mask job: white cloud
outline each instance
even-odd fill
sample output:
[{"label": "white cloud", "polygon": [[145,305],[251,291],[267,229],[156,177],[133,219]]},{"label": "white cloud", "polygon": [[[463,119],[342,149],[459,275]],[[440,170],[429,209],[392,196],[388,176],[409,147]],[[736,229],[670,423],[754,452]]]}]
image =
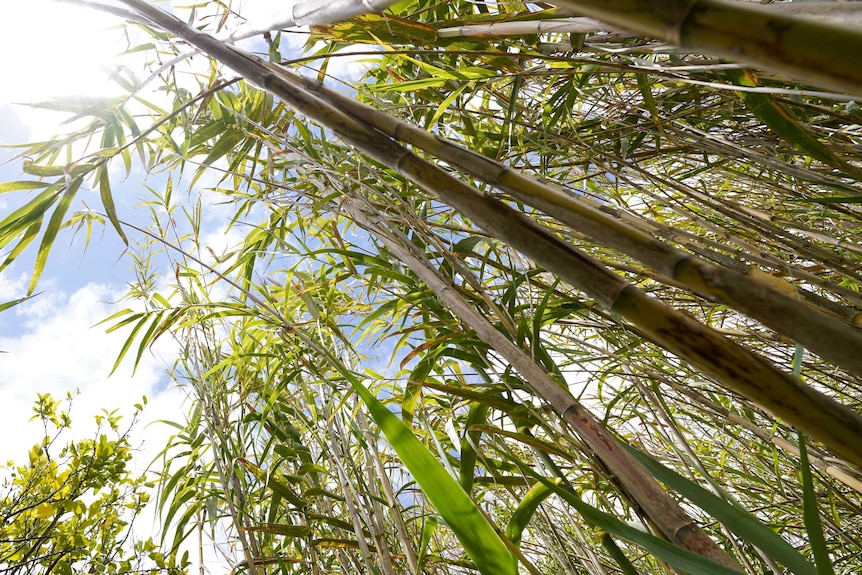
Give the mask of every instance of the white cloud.
[{"label": "white cloud", "polygon": [[[105,69],[112,67],[113,56],[126,48],[121,30],[117,29],[117,18],[96,11],[48,0],[30,0],[26,2],[6,2],[0,22],[0,50],[5,55],[0,60],[0,77],[4,78],[0,92],[0,105],[14,103],[27,104],[69,95],[108,96],[118,94],[121,89],[109,81],[109,72]],[[32,138],[41,138],[57,131],[57,124],[69,115],[15,106],[14,111],[30,129]]]},{"label": "white cloud", "polygon": [[0,303],[8,301],[22,297],[27,287],[27,279],[26,275],[21,273],[14,276],[11,269],[0,275]]},{"label": "white cloud", "polygon": [[105,334],[105,326],[94,325],[116,310],[107,302],[119,299],[119,293],[104,285],[90,283],[70,295],[54,288],[16,310],[6,311],[20,316],[20,333],[0,338],[0,349],[8,352],[0,356],[0,390],[4,399],[0,404],[0,427],[5,437],[2,460],[13,458],[19,461],[38,437],[39,427],[27,423],[32,414],[31,407],[37,393],[51,393],[55,399],[62,399],[68,391],[81,390],[73,405],[73,434],[79,437],[92,433],[93,417],[104,408],[130,414],[132,404],[139,401],[143,395],[149,396],[153,404],[144,414],[145,420],[182,418],[180,405],[173,396],[166,404],[161,395],[179,393],[164,386],[167,377],[164,373],[165,361],[174,355],[173,344],[169,339],[157,344],[153,352],[145,352],[133,377],[131,362],[127,361],[109,378],[110,372],[128,330]]}]

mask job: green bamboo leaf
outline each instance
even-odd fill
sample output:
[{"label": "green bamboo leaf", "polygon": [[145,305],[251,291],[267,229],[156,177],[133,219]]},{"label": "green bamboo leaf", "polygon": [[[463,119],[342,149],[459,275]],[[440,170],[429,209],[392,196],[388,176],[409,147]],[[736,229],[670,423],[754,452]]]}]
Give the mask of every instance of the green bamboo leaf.
[{"label": "green bamboo leaf", "polygon": [[431,502],[454,533],[480,572],[486,575],[496,575],[517,574],[516,559],[492,526],[457,482],[451,477],[404,423],[384,406],[359,382],[351,377],[351,384],[399,457]]},{"label": "green bamboo leaf", "polygon": [[671,470],[649,456],[623,442],[619,442],[627,451],[646,468],[651,475],[708,513],[737,535],[778,561],[797,575],[815,575],[814,567],[792,546],[770,529],[744,510],[722,499],[695,483]]},{"label": "green bamboo leaf", "polygon": [[280,535],[293,538],[304,537],[312,533],[311,529],[305,526],[297,525],[278,524],[274,523],[268,523],[263,525],[241,528],[248,532],[259,532]]},{"label": "green bamboo leaf", "polygon": [[641,546],[656,557],[676,568],[691,575],[739,575],[739,571],[721,564],[645,532],[630,526],[609,514],[601,511],[584,502],[573,492],[558,485],[554,481],[541,476],[521,462],[510,458],[523,472],[535,478],[573,507],[587,520],[608,533]]},{"label": "green bamboo leaf", "polygon": [[85,163],[75,164],[68,166],[46,166],[37,164],[29,160],[25,160],[22,165],[22,170],[28,174],[40,177],[58,177],[69,176],[74,177],[84,175],[96,167],[97,163]]},{"label": "green bamboo leaf", "polygon": [[296,507],[302,509],[308,506],[308,503],[296,495],[288,483],[280,479],[273,474],[268,473],[247,459],[239,456],[236,460],[240,463],[254,475],[256,479],[270,488],[281,497],[286,499]]},{"label": "green bamboo leaf", "polygon": [[[490,434],[494,434],[512,439],[535,448],[542,453],[550,454],[569,459],[572,455],[547,441],[538,438],[528,433],[523,433],[505,430],[490,426],[479,424],[475,424],[470,427],[470,429],[477,432],[481,431]],[[519,423],[517,416],[513,416],[513,420]],[[524,421],[525,426],[530,422]]]},{"label": "green bamboo leaf", "polygon": [[834,203],[844,203],[857,204],[862,203],[862,196],[833,196],[835,197],[817,198],[791,199],[790,201],[825,204]]},{"label": "green bamboo leaf", "polygon": [[0,273],[17,259],[17,258],[32,242],[38,235],[42,224],[42,220],[40,217],[30,225],[24,232],[21,238],[12,250],[10,250],[9,254],[0,267]]},{"label": "green bamboo leaf", "polygon": [[47,187],[52,184],[48,182],[34,181],[14,181],[10,182],[4,182],[0,183],[0,194],[14,191],[38,189]]},{"label": "green bamboo leaf", "polygon": [[654,98],[649,80],[645,73],[636,73],[635,76],[636,79],[645,104],[656,127],[660,133],[663,133],[660,116],[656,106],[655,98]]},{"label": "green bamboo leaf", "polygon": [[[789,109],[775,101],[773,97],[767,94],[741,91],[736,93],[753,113],[771,128],[778,135],[795,148],[831,166],[842,168],[844,164],[825,146],[807,131]],[[728,69],[725,73],[729,80],[737,85],[753,87],[760,86],[760,82],[755,74],[748,70]]]},{"label": "green bamboo leaf", "polygon": [[485,423],[489,409],[487,405],[474,402],[471,405],[464,423],[465,434],[461,445],[459,477],[461,486],[468,494],[472,492],[475,467],[477,456],[474,446],[479,444],[482,433],[471,429],[474,425]]},{"label": "green bamboo leaf", "polygon": [[523,533],[533,516],[538,507],[547,497],[553,493],[551,489],[541,482],[537,482],[530,488],[524,496],[510,519],[506,529],[506,536],[514,543],[516,547],[520,547],[521,538]]},{"label": "green bamboo leaf", "polygon": [[57,235],[64,222],[65,215],[69,208],[82,182],[82,177],[78,176],[71,181],[62,195],[46,227],[42,237],[42,241],[36,256],[31,280],[28,290],[28,294],[33,293],[47,261],[48,256]]},{"label": "green bamboo leaf", "polygon": [[137,323],[135,324],[127,338],[123,344],[110,373],[113,374],[117,369],[133,343],[138,333],[150,320],[149,314],[136,314],[131,317],[125,319],[107,330],[109,332],[118,328],[137,319]]},{"label": "green bamboo leaf", "polygon": [[41,294],[41,292],[35,294],[29,295],[18,299],[0,303],[0,312],[2,312],[20,304]]},{"label": "green bamboo leaf", "polygon": [[157,338],[158,334],[162,332],[160,329],[161,323],[161,319],[165,313],[164,311],[160,311],[153,314],[148,328],[140,339],[137,352],[133,366],[133,374],[139,364],[145,350],[153,344]]},{"label": "green bamboo leaf", "polygon": [[431,540],[438,524],[437,518],[433,516],[427,516],[422,526],[422,530],[418,555],[418,565],[422,566],[427,556]]},{"label": "green bamboo leaf", "polygon": [[640,575],[639,572],[619,547],[609,533],[603,533],[601,536],[601,540],[602,544],[611,556],[618,564],[623,575]]},{"label": "green bamboo leaf", "polygon": [[116,208],[111,190],[110,179],[108,172],[107,166],[103,164],[97,171],[96,178],[99,184],[99,189],[101,201],[109,220],[125,244],[128,245],[128,240],[123,230],[117,214]]},{"label": "green bamboo leaf", "polygon": [[[335,517],[314,513],[307,513],[306,516],[311,520],[319,521],[346,531],[351,532],[354,530],[354,525],[350,522]],[[364,534],[370,537],[370,533],[366,531]]]},{"label": "green bamboo leaf", "polygon": [[470,84],[465,83],[455,90],[454,90],[440,103],[431,119],[430,119],[426,125],[426,129],[431,129],[454,101]]},{"label": "green bamboo leaf", "polygon": [[0,247],[5,247],[9,242],[22,235],[35,224],[41,224],[44,216],[51,206],[57,202],[62,186],[53,185],[19,208],[8,214],[0,223]]},{"label": "green bamboo leaf", "polygon": [[124,318],[122,321],[110,326],[106,329],[106,333],[110,333],[138,319],[144,315],[143,313],[137,313],[130,309],[126,308],[115,313],[96,324],[96,325],[100,325],[112,322],[120,318]]},{"label": "green bamboo leaf", "polygon": [[806,439],[802,432],[798,432],[798,438],[803,490],[803,516],[807,534],[816,565],[816,575],[834,575],[832,562],[829,556],[829,550],[824,537],[823,528],[814,487],[810,464],[807,453]]},{"label": "green bamboo leaf", "polygon": [[374,92],[380,93],[395,92],[409,92],[427,89],[428,88],[443,86],[449,81],[445,78],[432,77],[420,79],[401,81],[393,83],[368,85],[368,89]]}]

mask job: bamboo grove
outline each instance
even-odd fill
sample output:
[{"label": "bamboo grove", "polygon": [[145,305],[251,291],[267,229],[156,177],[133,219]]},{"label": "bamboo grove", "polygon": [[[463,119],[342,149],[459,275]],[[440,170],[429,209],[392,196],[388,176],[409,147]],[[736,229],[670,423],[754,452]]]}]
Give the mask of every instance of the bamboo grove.
[{"label": "bamboo grove", "polygon": [[[285,18],[262,25],[244,22],[223,3],[203,3],[174,16],[143,0],[121,0],[117,6],[87,5],[113,12],[130,29],[129,57],[146,54],[149,79],[125,69],[115,75],[128,97],[63,106],[92,120],[77,132],[22,148],[27,178],[0,185],[3,193],[28,193],[26,202],[0,222],[5,267],[35,247],[32,293],[60,230],[108,226],[125,239],[137,279],[128,290],[129,306],[104,321],[108,330],[129,330],[117,361],[136,361],[158,338],[173,338],[181,350],[170,376],[192,394],[194,407],[163,454],[158,502],[167,541],[178,549],[202,533],[226,535],[235,546],[236,573],[693,573],[856,573],[862,557],[862,309],[860,256],[862,153],[862,19],[852,3],[754,5],[737,1],[566,0],[552,4],[299,2]],[[144,170],[157,185],[142,186],[149,224],[138,224],[116,207],[117,174]],[[242,241],[224,254],[208,251],[202,227],[211,204],[226,209]],[[348,50],[365,61],[364,77],[350,86],[328,75]],[[303,55],[286,49],[293,26],[309,26]],[[84,187],[99,192],[100,209],[79,209],[75,195]],[[269,50],[254,55],[233,42],[261,33]]]}]

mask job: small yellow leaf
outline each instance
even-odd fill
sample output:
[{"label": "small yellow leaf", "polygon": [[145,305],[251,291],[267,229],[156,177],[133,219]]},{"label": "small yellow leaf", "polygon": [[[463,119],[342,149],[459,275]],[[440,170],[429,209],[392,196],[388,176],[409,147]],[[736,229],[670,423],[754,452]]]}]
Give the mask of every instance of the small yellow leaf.
[{"label": "small yellow leaf", "polygon": [[56,510],[54,506],[49,503],[45,502],[35,507],[34,511],[34,515],[39,518],[46,518],[54,515]]}]

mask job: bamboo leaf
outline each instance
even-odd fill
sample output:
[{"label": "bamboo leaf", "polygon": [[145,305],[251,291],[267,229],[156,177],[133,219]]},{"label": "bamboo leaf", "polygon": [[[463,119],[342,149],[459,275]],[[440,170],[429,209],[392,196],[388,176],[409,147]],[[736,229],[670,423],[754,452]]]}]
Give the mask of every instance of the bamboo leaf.
[{"label": "bamboo leaf", "polygon": [[5,193],[22,190],[28,190],[45,188],[53,184],[48,182],[34,181],[12,181],[10,182],[4,182],[0,183],[0,194]]},{"label": "bamboo leaf", "polygon": [[498,575],[515,574],[516,559],[503,542],[492,526],[460,486],[442,467],[425,447],[416,438],[407,426],[384,406],[358,381],[352,379],[351,383],[391,445],[430,501],[459,540],[479,571],[485,575]]},{"label": "bamboo leaf", "polygon": [[471,85],[469,84],[462,84],[461,86],[454,90],[442,101],[433,115],[426,125],[426,129],[431,129],[436,124],[439,119],[446,111],[455,99]]},{"label": "bamboo leaf", "polygon": [[812,552],[816,565],[816,575],[835,575],[824,536],[822,523],[816,497],[807,451],[806,438],[802,433],[798,431],[798,439],[803,490],[803,517]]},{"label": "bamboo leaf", "polygon": [[512,460],[523,472],[533,477],[572,506],[587,520],[607,532],[640,546],[677,569],[693,575],[739,575],[739,571],[715,562],[707,558],[672,544],[655,536],[630,526],[616,518],[591,506],[583,501],[573,492],[558,485],[551,480],[541,476],[517,461]]},{"label": "bamboo leaf", "polygon": [[101,165],[97,171],[96,178],[98,182],[101,201],[109,220],[125,244],[128,245],[128,241],[123,230],[118,217],[113,197],[111,190],[110,179],[106,165]]},{"label": "bamboo leaf", "polygon": [[[754,113],[778,135],[795,148],[829,165],[841,168],[843,163],[826,147],[801,126],[798,120],[789,109],[775,101],[770,95],[765,94],[740,91],[736,93]],[[725,73],[732,82],[739,85],[752,87],[761,85],[753,71],[729,69]]]},{"label": "bamboo leaf", "polygon": [[524,496],[510,519],[506,529],[506,536],[518,547],[520,547],[521,539],[523,533],[533,516],[538,507],[547,497],[553,493],[550,488],[541,482],[537,482],[530,488]]},{"label": "bamboo leaf", "polygon": [[836,197],[814,198],[793,199],[792,201],[814,203],[824,204],[837,203],[844,203],[855,204],[862,203],[862,196],[834,196]]},{"label": "bamboo leaf", "polygon": [[798,575],[815,575],[814,567],[793,547],[768,527],[764,525],[743,509],[731,504],[668,468],[649,456],[623,442],[619,443],[657,479],[708,513],[744,540],[760,549]]},{"label": "bamboo leaf", "polygon": [[472,492],[474,474],[477,457],[477,453],[474,446],[478,446],[482,435],[481,431],[472,430],[474,425],[485,423],[488,412],[488,405],[473,402],[471,405],[464,423],[465,432],[461,447],[460,459],[461,463],[459,473],[460,484],[468,494]]},{"label": "bamboo leaf", "polygon": [[305,526],[270,523],[266,524],[242,528],[248,532],[257,532],[281,535],[292,538],[304,537],[311,534],[311,529]]},{"label": "bamboo leaf", "polygon": [[29,295],[18,299],[0,303],[0,312],[5,311],[22,303],[37,296],[42,292],[37,293]]},{"label": "bamboo leaf", "polygon": [[48,256],[58,232],[64,223],[65,215],[69,208],[82,182],[82,177],[75,177],[68,185],[66,189],[61,196],[57,205],[44,231],[39,249],[36,256],[31,281],[28,290],[28,294],[32,294],[44,269]]}]

